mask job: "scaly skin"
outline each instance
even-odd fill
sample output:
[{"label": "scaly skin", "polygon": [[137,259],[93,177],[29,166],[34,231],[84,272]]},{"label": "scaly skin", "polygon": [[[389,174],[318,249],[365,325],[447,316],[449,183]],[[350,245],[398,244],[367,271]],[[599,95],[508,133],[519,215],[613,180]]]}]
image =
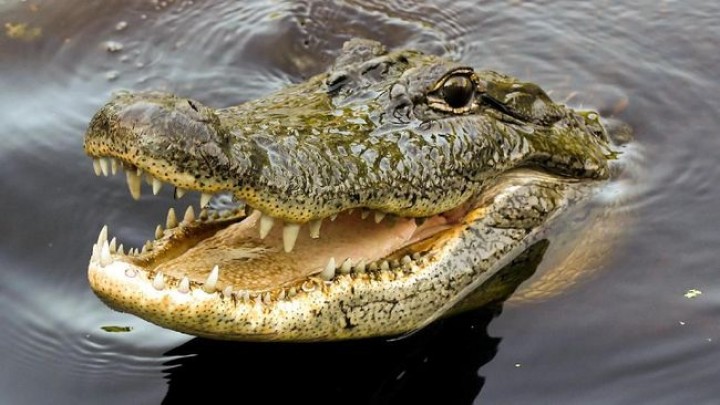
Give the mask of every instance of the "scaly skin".
[{"label": "scaly skin", "polygon": [[[125,167],[132,191],[136,169],[179,188],[211,193],[226,191],[261,213],[243,220],[242,213],[219,219],[168,221],[168,229],[140,255],[123,255],[102,234],[94,249],[88,274],[95,293],[113,308],[131,312],[160,325],[201,336],[243,340],[327,340],[398,334],[420,327],[443,313],[519,255],[560,212],[591,195],[595,185],[611,176],[612,146],[596,112],[579,112],[553,102],[538,86],[490,71],[481,71],[414,51],[386,52],[379,43],[355,39],[347,43],[330,71],[260,99],[216,111],[197,102],[162,93],[119,94],[95,115],[85,136],[85,152],[98,160],[98,172],[112,159]],[[353,265],[340,266],[345,257],[332,257],[333,250],[361,224],[359,210],[348,214],[354,208],[375,211],[381,220],[387,213],[395,219],[390,227],[411,227],[411,218],[429,218],[428,231],[384,252],[362,251],[363,265],[355,265],[359,258],[347,255]],[[335,240],[298,239],[297,243],[313,252],[308,259],[293,249],[298,228],[340,214]],[[269,240],[230,230],[256,226],[264,221],[285,222],[283,253]],[[335,266],[301,268],[317,255]],[[219,276],[211,275],[212,262],[220,268]],[[379,244],[390,237],[377,235]]]}]

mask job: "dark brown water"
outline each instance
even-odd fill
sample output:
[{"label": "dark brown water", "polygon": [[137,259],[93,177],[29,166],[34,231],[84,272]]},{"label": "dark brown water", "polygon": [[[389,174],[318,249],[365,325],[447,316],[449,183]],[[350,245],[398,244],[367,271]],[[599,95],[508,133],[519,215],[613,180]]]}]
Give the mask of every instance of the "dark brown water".
[{"label": "dark brown water", "polygon": [[[720,48],[720,3],[709,1],[539,1],[438,1],[421,5],[412,1],[181,1],[0,1],[0,236],[0,404],[76,404],[179,403],[201,393],[207,401],[229,397],[233,402],[400,403],[584,404],[593,403],[711,404],[720,402],[720,134]],[[404,340],[308,345],[272,345],[212,342],[170,332],[106,308],[90,293],[85,276],[92,243],[105,222],[129,246],[146,240],[172,200],[169,193],[134,204],[120,177],[97,178],[82,151],[82,135],[93,112],[117,89],[167,89],[219,107],[252,99],[323,70],[346,39],[357,36],[378,39],[393,47],[411,47],[459,59],[477,67],[497,69],[538,83],[569,104],[608,109],[628,102],[620,117],[634,126],[645,172],[631,205],[634,217],[604,270],[560,296],[534,305],[506,305],[501,313],[482,311],[441,322]],[[131,326],[131,333],[109,333],[101,326]],[[703,293],[693,299],[684,296],[692,288]]]}]

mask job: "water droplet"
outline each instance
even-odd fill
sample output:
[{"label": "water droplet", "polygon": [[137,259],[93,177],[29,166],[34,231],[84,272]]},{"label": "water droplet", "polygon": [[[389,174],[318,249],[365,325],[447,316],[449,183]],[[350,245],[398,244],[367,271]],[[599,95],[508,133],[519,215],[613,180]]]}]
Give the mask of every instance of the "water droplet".
[{"label": "water droplet", "polygon": [[113,53],[120,52],[123,48],[124,47],[122,43],[115,41],[108,41],[104,43],[106,50],[111,53]]},{"label": "water droplet", "polygon": [[106,73],[105,76],[108,81],[112,81],[116,80],[119,76],[119,72],[114,70]]}]

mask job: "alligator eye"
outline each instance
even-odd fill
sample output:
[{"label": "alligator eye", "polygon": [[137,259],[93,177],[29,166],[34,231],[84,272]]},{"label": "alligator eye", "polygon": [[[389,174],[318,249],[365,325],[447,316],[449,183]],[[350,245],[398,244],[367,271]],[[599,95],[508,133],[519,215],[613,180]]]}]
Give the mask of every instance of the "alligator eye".
[{"label": "alligator eye", "polygon": [[451,108],[461,108],[468,104],[474,93],[474,85],[470,78],[464,75],[455,75],[450,77],[443,83],[442,94],[445,101]]}]

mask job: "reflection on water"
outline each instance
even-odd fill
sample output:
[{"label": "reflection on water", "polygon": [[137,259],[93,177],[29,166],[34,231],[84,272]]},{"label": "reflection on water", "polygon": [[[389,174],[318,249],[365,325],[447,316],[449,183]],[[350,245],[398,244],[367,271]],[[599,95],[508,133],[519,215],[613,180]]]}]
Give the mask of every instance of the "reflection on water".
[{"label": "reflection on water", "polygon": [[[256,344],[220,342],[195,339],[170,351],[167,355],[183,355],[179,360],[170,361],[169,382],[166,403],[182,403],[200,387],[240,387],[233,395],[230,389],[207,390],[206,401],[219,401],[234,396],[240,403],[246,398],[261,398],[268,403],[292,403],[300,399],[319,404],[338,404],[471,403],[481,390],[485,379],[477,373],[478,368],[492,359],[496,352],[499,339],[487,336],[486,326],[495,316],[489,311],[480,311],[436,324],[407,339],[391,342],[380,340],[318,344]],[[231,373],[217,366],[226,364]]]},{"label": "reflection on water", "polygon": [[[271,403],[293,402],[300,395],[312,398],[313,403],[343,404],[470,403],[479,393],[485,379],[477,374],[478,369],[494,357],[500,339],[488,336],[486,330],[488,323],[500,313],[499,303],[495,302],[484,309],[441,321],[411,335],[389,341],[385,339],[370,339],[354,342],[287,344],[221,342],[196,339],[169,351],[166,355],[179,357],[167,363],[170,383],[165,403],[181,403],[196,390],[197,386],[216,387],[232,386],[242,380],[242,395],[248,398],[263,397]],[[531,246],[507,267],[493,277],[481,290],[498,291],[493,295],[501,302],[535,272],[549,244],[546,239]],[[228,392],[222,389],[205,393],[204,400],[211,401],[227,398]],[[274,389],[269,381],[282,381],[282,389]],[[490,294],[479,290],[477,296],[486,297]],[[229,365],[222,369],[217,365]]]},{"label": "reflection on water", "polygon": [[[448,403],[538,403],[648,403],[713,402],[720,394],[716,381],[720,336],[720,287],[717,281],[718,212],[720,84],[715,73],[720,62],[716,41],[720,34],[720,6],[713,2],[568,2],[490,2],[326,1],[62,1],[0,1],[0,210],[0,349],[0,403],[141,403],[182,400],[193,387],[211,387],[214,381],[247,393],[256,387],[276,387],[266,398],[349,399],[356,402],[391,403],[443,399]],[[222,106],[249,100],[323,70],[346,39],[357,36],[380,40],[390,47],[411,47],[460,59],[475,66],[500,70],[542,84],[555,99],[616,113],[633,126],[645,156],[644,184],[632,204],[634,218],[603,271],[560,296],[545,302],[477,312],[441,322],[403,340],[309,345],[230,344],[189,338],[106,309],[88,290],[85,272],[92,242],[105,222],[125,242],[137,245],[148,237],[173,200],[168,190],[159,197],[145,196],[139,205],[131,202],[121,178],[97,179],[82,152],[82,134],[92,113],[117,89],[163,89],[190,96],[210,105]],[[102,326],[130,327],[130,332],[107,333]],[[236,368],[235,375],[218,374],[218,364]],[[692,288],[703,293],[692,299],[683,295]]]}]

